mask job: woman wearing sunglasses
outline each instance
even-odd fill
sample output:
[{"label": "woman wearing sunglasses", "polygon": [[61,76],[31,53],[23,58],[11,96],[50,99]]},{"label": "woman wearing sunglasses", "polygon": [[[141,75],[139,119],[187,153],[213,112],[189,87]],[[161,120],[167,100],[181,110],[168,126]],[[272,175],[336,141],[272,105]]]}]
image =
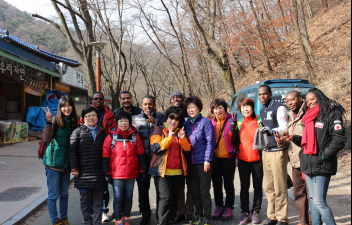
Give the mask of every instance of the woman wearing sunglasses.
[{"label": "woman wearing sunglasses", "polygon": [[152,158],[149,173],[150,175],[154,176],[155,185],[159,196],[158,203],[158,216],[160,225],[164,225],[174,220],[177,214],[178,202],[180,191],[180,185],[187,174],[187,163],[184,154],[191,150],[191,146],[186,137],[185,132],[182,128],[184,120],[184,117],[182,111],[179,107],[173,106],[166,110],[164,125],[155,128],[151,135],[150,143],[151,145]]}]

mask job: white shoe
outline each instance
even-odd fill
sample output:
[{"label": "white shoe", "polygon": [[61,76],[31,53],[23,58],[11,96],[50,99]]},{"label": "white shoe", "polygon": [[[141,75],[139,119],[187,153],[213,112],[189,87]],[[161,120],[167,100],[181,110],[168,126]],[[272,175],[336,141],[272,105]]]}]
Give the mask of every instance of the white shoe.
[{"label": "white shoe", "polygon": [[109,222],[110,219],[108,215],[107,217],[107,215],[104,211],[102,214],[102,222]]}]

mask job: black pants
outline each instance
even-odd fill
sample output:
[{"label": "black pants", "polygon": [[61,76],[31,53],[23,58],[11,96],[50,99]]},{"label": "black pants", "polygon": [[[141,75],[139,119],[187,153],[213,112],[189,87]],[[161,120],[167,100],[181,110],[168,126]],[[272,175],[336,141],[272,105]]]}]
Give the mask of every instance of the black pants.
[{"label": "black pants", "polygon": [[[193,194],[191,189],[191,185],[190,176],[187,176],[181,181],[180,194],[178,202],[178,210],[177,214],[181,216],[182,215],[193,215],[194,213],[194,207]],[[186,190],[186,194],[185,196],[185,192]],[[186,186],[187,183],[187,188]]]},{"label": "black pants", "polygon": [[171,176],[159,177],[159,176],[154,178],[156,188],[158,195],[158,199],[157,216],[160,225],[166,225],[168,221],[173,221],[177,214],[178,202],[180,191],[181,183],[184,178],[183,176]]},{"label": "black pants", "polygon": [[252,174],[253,183],[254,191],[254,197],[253,201],[252,212],[255,211],[259,213],[261,209],[261,205],[263,196],[263,168],[262,161],[250,162],[246,162],[239,159],[238,162],[239,172],[240,176],[241,186],[240,196],[242,213],[245,212],[250,213],[249,204],[249,197],[250,179]]},{"label": "black pants", "polygon": [[[235,167],[235,159],[225,158],[215,158],[214,167],[212,177],[213,187],[214,191],[215,203],[216,206],[234,207],[235,197],[234,181],[236,165]],[[226,201],[224,206],[223,193],[223,185],[224,183],[224,188],[226,192]]]},{"label": "black pants", "polygon": [[190,177],[191,181],[191,186],[193,194],[195,207],[196,209],[196,213],[194,214],[201,216],[201,217],[205,217],[209,220],[211,220],[212,204],[210,191],[211,185],[212,172],[213,168],[213,163],[211,163],[211,169],[207,172],[204,171],[204,164],[193,164],[192,167],[192,173]]},{"label": "black pants", "polygon": [[[143,218],[150,218],[152,213],[149,199],[149,191],[150,187],[151,177],[148,173],[146,181],[143,183],[140,182],[140,179],[137,179],[138,190],[139,200],[139,208]],[[148,166],[147,171],[149,171],[151,160],[150,158],[146,158],[147,166]]]}]

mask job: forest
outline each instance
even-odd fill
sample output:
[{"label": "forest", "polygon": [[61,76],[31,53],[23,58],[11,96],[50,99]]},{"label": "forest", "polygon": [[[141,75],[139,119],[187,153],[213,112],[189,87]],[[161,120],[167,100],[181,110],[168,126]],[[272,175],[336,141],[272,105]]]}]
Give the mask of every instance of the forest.
[{"label": "forest", "polygon": [[42,49],[80,61],[86,74],[91,94],[95,88],[95,49],[88,44],[95,41],[106,42],[106,46],[102,51],[102,90],[113,99],[113,108],[119,107],[118,95],[124,86],[134,94],[136,106],[143,95],[150,94],[157,98],[159,110],[163,111],[169,106],[168,97],[171,92],[177,89],[183,92],[186,96],[193,95],[201,96],[206,104],[215,97],[222,97],[230,101],[236,92],[247,86],[266,79],[295,78],[307,79],[319,88],[326,90],[328,96],[342,103],[349,112],[346,119],[350,121],[351,96],[351,1],[347,0],[48,0],[56,12],[50,19],[37,14],[29,15],[0,0],[0,28],[8,30],[12,34]]}]

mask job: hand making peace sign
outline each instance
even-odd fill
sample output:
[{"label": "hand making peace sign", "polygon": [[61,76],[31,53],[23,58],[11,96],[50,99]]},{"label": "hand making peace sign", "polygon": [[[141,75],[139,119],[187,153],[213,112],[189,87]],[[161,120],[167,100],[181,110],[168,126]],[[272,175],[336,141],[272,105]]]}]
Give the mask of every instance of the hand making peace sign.
[{"label": "hand making peace sign", "polygon": [[51,113],[49,107],[48,109],[48,106],[46,110],[43,106],[43,110],[45,111],[47,120],[48,122],[52,122],[53,118],[53,115]]},{"label": "hand making peace sign", "polygon": [[185,138],[186,134],[185,135],[184,127],[179,131],[178,136],[180,140],[184,138]]},{"label": "hand making peace sign", "polygon": [[214,117],[211,111],[212,111],[211,108],[208,108],[208,113],[206,117],[207,118],[210,120],[212,120]]}]

